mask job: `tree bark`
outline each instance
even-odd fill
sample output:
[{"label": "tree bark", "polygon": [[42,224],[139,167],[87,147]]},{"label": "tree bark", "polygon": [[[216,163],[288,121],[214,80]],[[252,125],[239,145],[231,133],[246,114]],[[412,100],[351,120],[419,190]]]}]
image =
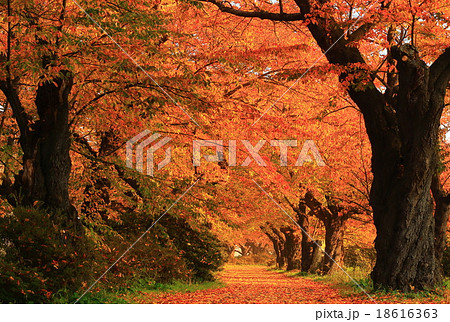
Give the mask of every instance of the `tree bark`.
[{"label": "tree bark", "polygon": [[7,98],[13,110],[13,114],[18,124],[20,131],[19,141],[23,152],[23,168],[15,178],[14,187],[16,198],[16,205],[31,206],[40,201],[46,207],[72,215],[74,211],[69,199],[68,187],[71,165],[69,152],[71,141],[68,123],[69,105],[68,97],[73,83],[73,76],[68,72],[63,72],[61,76],[45,82],[38,86],[35,101],[39,118],[35,121],[25,112],[18,94],[18,87],[10,80],[0,81],[0,88]]},{"label": "tree bark", "polygon": [[444,277],[443,265],[443,261],[444,251],[446,244],[446,239],[447,227],[449,218],[450,206],[450,194],[446,193],[443,189],[439,179],[439,174],[437,173],[433,176],[431,189],[435,203],[435,244],[434,242],[436,261],[437,259],[439,273]]},{"label": "tree bark", "polygon": [[[393,106],[395,113],[395,125],[385,129],[390,141],[379,132],[371,138],[373,151],[372,166],[374,177],[370,199],[371,205],[374,211],[374,220],[377,230],[375,245],[377,252],[377,259],[371,276],[376,285],[381,285],[404,291],[415,289],[430,289],[442,281],[434,246],[435,222],[433,215],[433,205],[430,192],[432,179],[437,169],[437,161],[438,133],[443,105],[443,93],[439,93],[441,85],[436,84],[433,69],[428,68],[424,62],[419,59],[417,53],[408,46],[392,49],[393,56],[397,61],[397,67],[399,74],[399,88]],[[369,118],[366,122],[370,128],[375,126]]]},{"label": "tree bark", "polygon": [[312,262],[313,251],[314,247],[313,248],[314,242],[310,241],[307,233],[309,229],[309,220],[307,212],[307,207],[303,200],[300,200],[298,207],[293,208],[297,215],[297,221],[298,225],[302,228],[301,231],[301,272],[308,272],[311,266]]},{"label": "tree bark", "polygon": [[323,270],[322,270],[324,274],[331,274],[339,270],[339,265],[342,266],[343,262],[344,249],[343,245],[344,231],[344,221],[341,217],[336,220],[331,221],[327,223],[325,236],[325,252],[331,256],[331,258],[328,256],[324,256]]},{"label": "tree bark", "polygon": [[269,239],[272,242],[276,257],[276,266],[280,269],[284,268],[285,262],[285,258],[284,254],[283,243],[280,239],[278,235],[274,233],[273,227],[270,226],[266,227],[260,227]]},{"label": "tree bark", "polygon": [[327,204],[324,205],[314,197],[312,193],[308,191],[305,195],[304,199],[306,204],[311,210],[311,214],[315,216],[320,220],[321,220],[325,228],[325,252],[323,266],[322,270],[323,274],[331,274],[338,270],[343,263],[343,256],[344,252],[343,245],[344,232],[345,222],[353,212],[350,210],[344,210],[344,208],[337,205],[331,197],[327,197]]},{"label": "tree bark", "polygon": [[316,243],[311,242],[312,254],[311,260],[311,264],[307,271],[310,273],[317,274],[322,272],[324,254],[321,248],[322,246],[322,241],[318,240],[316,245]]},{"label": "tree bark", "polygon": [[274,227],[270,224],[270,228],[272,232],[272,235],[276,241],[278,249],[278,253],[279,257],[277,261],[278,263],[278,268],[283,269],[286,263],[286,242],[282,234],[279,230],[279,229]]},{"label": "tree bark", "polygon": [[299,242],[297,237],[294,233],[294,229],[290,227],[281,227],[280,230],[284,235],[285,246],[284,247],[285,251],[284,252],[286,264],[287,264],[286,269],[287,271],[299,268],[298,267],[298,262],[297,253],[298,255]]}]

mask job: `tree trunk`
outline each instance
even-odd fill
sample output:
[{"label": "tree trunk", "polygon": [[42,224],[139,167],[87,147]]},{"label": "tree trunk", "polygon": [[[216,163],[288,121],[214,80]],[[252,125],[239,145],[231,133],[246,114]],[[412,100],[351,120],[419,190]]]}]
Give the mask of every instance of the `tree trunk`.
[{"label": "tree trunk", "polygon": [[[432,287],[441,280],[437,273],[437,264],[434,247],[434,228],[433,207],[430,194],[424,187],[430,187],[432,174],[435,170],[430,167],[424,166],[427,161],[420,162],[416,157],[411,157],[405,164],[405,174],[396,180],[397,174],[393,177],[388,177],[383,169],[374,166],[374,172],[381,175],[374,176],[374,182],[372,190],[371,204],[374,211],[374,222],[377,229],[377,236],[375,242],[377,254],[376,264],[371,275],[376,284],[387,286],[404,291],[414,288],[423,289]],[[431,155],[426,151],[416,151],[424,156]]]},{"label": "tree trunk", "polygon": [[[376,263],[371,275],[375,285],[380,285],[404,291],[415,289],[430,289],[443,281],[439,269],[439,264],[435,254],[435,221],[433,215],[433,205],[430,191],[432,179],[437,169],[438,132],[443,104],[443,98],[438,95],[428,68],[409,47],[392,49],[393,57],[398,61],[397,66],[399,73],[399,88],[394,106],[396,121],[396,127],[385,128],[388,135],[370,135],[373,150],[372,167],[374,177],[370,199],[374,214],[374,221],[377,231],[375,246],[377,253]],[[371,120],[366,120],[368,128],[373,126]]]},{"label": "tree trunk", "polygon": [[311,209],[311,213],[319,219],[323,224],[325,228],[325,252],[322,273],[325,274],[330,274],[335,272],[343,262],[343,248],[344,228],[345,222],[355,211],[352,209],[347,209],[338,205],[332,197],[326,196],[327,201],[326,205],[317,200],[309,190],[305,195],[304,200],[306,205]]},{"label": "tree trunk", "polygon": [[311,263],[310,268],[309,266],[308,272],[315,274],[320,273],[323,265],[323,261],[324,255],[322,249],[321,250],[322,245],[322,241],[318,240],[317,243],[318,244],[311,242],[311,246],[313,250],[312,252]]},{"label": "tree trunk", "polygon": [[280,237],[275,234],[274,233],[273,228],[269,226],[270,227],[261,227],[261,228],[266,235],[271,241],[272,242],[276,257],[276,266],[280,269],[284,268],[285,263],[285,259],[283,245],[279,238]]},{"label": "tree trunk", "polygon": [[286,263],[286,242],[278,228],[271,226],[272,233],[276,242],[278,250],[278,254],[279,258],[277,260],[278,264],[278,268],[283,269]]},{"label": "tree trunk", "polygon": [[444,277],[443,264],[443,259],[444,251],[446,244],[446,239],[447,227],[449,218],[450,206],[450,194],[447,194],[443,189],[439,179],[439,175],[436,173],[433,178],[431,187],[434,200],[435,200],[435,244],[434,242],[435,250],[435,255],[439,266],[438,267],[439,273]]},{"label": "tree trunk", "polygon": [[284,247],[285,251],[284,252],[286,264],[287,264],[286,269],[287,271],[292,270],[298,268],[298,261],[297,257],[299,245],[298,240],[294,233],[294,229],[290,227],[281,227],[280,230],[284,235],[284,239],[285,243]]},{"label": "tree trunk", "polygon": [[71,167],[69,152],[71,142],[68,121],[69,106],[68,97],[74,80],[69,72],[65,72],[62,76],[40,84],[37,90],[35,102],[37,109],[39,120],[33,122],[24,110],[18,95],[18,88],[10,81],[0,81],[0,88],[6,96],[12,107],[14,116],[19,126],[20,132],[19,142],[23,151],[23,168],[16,177],[14,184],[17,205],[31,206],[40,201],[45,207],[72,215],[74,212],[69,199],[68,186]]},{"label": "tree trunk", "polygon": [[330,221],[325,228],[326,232],[325,237],[325,252],[331,256],[331,259],[328,255],[324,257],[323,272],[325,274],[331,274],[339,270],[339,265],[341,265],[342,267],[344,250],[343,246],[344,230],[344,220],[342,220],[342,216],[334,220]]},{"label": "tree trunk", "polygon": [[306,208],[306,204],[300,200],[298,208],[295,209],[297,214],[297,222],[301,228],[301,272],[308,272],[310,268],[312,263],[313,249],[313,243],[309,239],[307,233],[309,229],[309,221]]},{"label": "tree trunk", "polygon": [[283,248],[281,242],[277,239],[275,237],[275,241],[273,241],[273,243],[276,255],[276,259],[277,267],[282,270],[285,264],[285,258]]}]

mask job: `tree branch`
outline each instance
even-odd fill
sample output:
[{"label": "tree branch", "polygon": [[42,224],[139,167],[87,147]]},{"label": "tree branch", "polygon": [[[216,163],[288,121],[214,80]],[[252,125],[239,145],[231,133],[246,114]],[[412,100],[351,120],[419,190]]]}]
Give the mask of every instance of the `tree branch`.
[{"label": "tree branch", "polygon": [[444,92],[447,86],[450,81],[450,47],[448,47],[435,61],[430,68],[430,79],[429,84],[430,88],[432,88],[436,91],[440,92]]},{"label": "tree branch", "polygon": [[440,200],[446,203],[450,203],[450,194],[446,193],[444,190],[442,185],[440,181],[439,175],[437,173],[433,175],[431,187],[432,194],[434,199],[436,203],[439,202],[439,198]]},{"label": "tree branch", "polygon": [[373,23],[365,23],[359,27],[354,31],[348,35],[348,39],[347,37],[348,42],[355,42],[361,40],[373,26],[375,24]]},{"label": "tree branch", "polygon": [[309,191],[305,194],[304,201],[308,208],[310,208],[312,214],[324,222],[329,220],[330,217],[331,219],[331,212],[326,208],[322,205],[322,203],[313,196],[312,192]]},{"label": "tree branch", "polygon": [[19,97],[17,87],[13,85],[13,81],[9,80],[0,80],[0,89],[4,94],[6,96],[7,100],[10,105],[13,112],[13,115],[17,123],[21,133],[24,135],[28,135],[28,126],[31,120],[31,118],[25,110]]},{"label": "tree branch", "polygon": [[214,4],[220,11],[232,14],[237,16],[244,17],[264,19],[268,20],[277,21],[289,22],[290,21],[301,21],[305,19],[304,15],[301,13],[285,13],[283,12],[279,13],[275,13],[263,10],[257,11],[252,12],[233,8],[233,7],[225,5],[225,2],[218,0],[199,0],[202,2],[208,2]]}]

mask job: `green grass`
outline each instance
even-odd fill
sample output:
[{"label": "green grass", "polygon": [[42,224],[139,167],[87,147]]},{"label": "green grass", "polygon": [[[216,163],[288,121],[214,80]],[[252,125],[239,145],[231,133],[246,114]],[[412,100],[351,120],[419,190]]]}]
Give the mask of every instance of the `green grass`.
[{"label": "green grass", "polygon": [[277,268],[275,267],[269,267],[268,270],[272,272],[283,274],[289,273],[286,270]]},{"label": "green grass", "polygon": [[[142,299],[150,294],[156,295],[160,293],[169,292],[178,292],[185,293],[194,292],[199,290],[214,289],[226,286],[222,282],[214,281],[195,283],[191,283],[178,281],[171,283],[156,283],[143,280],[139,280],[131,284],[127,287],[117,287],[119,288],[110,287],[106,289],[97,289],[86,294],[78,303],[83,304],[91,304],[114,303],[121,304],[132,303],[137,299]],[[80,297],[82,293],[77,293],[69,295],[67,291],[62,291],[53,295],[52,302],[56,304],[73,303]]]},{"label": "green grass", "polygon": [[[383,289],[375,289],[370,278],[370,270],[357,267],[355,268],[350,267],[350,268],[345,269],[349,276],[353,278],[353,282],[344,272],[339,271],[331,275],[319,275],[302,272],[297,272],[295,276],[310,279],[324,283],[333,288],[338,289],[342,296],[354,296],[356,295],[365,296],[361,289],[362,288],[376,300],[391,298],[396,301],[409,300],[418,300],[416,301],[427,300],[441,302],[445,300],[445,293],[450,291],[450,278],[445,279],[442,287],[438,290],[426,291],[414,291],[406,293],[402,293],[398,291]],[[293,274],[289,272],[285,272],[288,276]]]},{"label": "green grass", "polygon": [[157,283],[150,285],[144,289],[145,291],[160,292],[178,292],[187,293],[202,290],[220,288],[225,286],[224,284],[218,281],[205,282],[199,283],[187,283],[178,281],[171,284],[165,284]]}]

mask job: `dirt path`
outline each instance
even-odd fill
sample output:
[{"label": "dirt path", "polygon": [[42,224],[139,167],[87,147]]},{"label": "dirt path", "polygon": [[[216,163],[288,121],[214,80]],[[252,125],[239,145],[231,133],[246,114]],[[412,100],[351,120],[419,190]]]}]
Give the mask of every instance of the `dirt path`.
[{"label": "dirt path", "polygon": [[260,266],[228,266],[221,273],[219,277],[221,281],[225,283],[226,287],[216,289],[204,290],[188,293],[164,293],[147,300],[151,303],[177,303],[202,304],[211,303],[215,304],[228,303],[272,303],[276,304],[289,303],[352,303],[371,302],[365,299],[345,297],[341,296],[338,291],[324,284],[304,278],[296,277],[289,277],[284,274],[268,271],[266,267]]}]

